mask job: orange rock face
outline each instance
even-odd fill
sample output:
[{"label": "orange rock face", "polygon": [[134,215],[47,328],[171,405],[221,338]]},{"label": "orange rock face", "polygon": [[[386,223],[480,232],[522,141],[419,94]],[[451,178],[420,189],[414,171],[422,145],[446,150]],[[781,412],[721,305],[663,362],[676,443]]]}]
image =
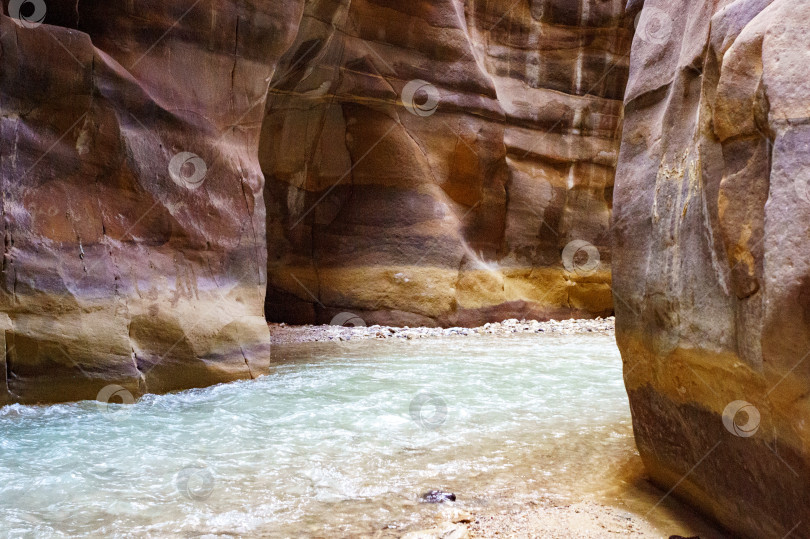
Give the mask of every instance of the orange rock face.
[{"label": "orange rock face", "polygon": [[327,323],[344,310],[370,323],[421,325],[472,325],[512,317],[537,318],[604,315],[611,312],[609,220],[633,21],[624,16],[624,1],[428,1],[359,0],[348,3],[314,0],[307,2],[295,42],[283,58],[272,81],[263,124],[259,156],[266,179],[268,251],[267,318],[272,321]]},{"label": "orange rock face", "polygon": [[202,385],[258,375],[268,363],[269,336],[263,315],[266,259],[263,179],[257,157],[260,123],[268,86],[278,60],[294,39],[304,3],[285,0],[201,3],[62,1],[4,2],[5,13],[0,19],[0,149],[4,246],[0,287],[0,403],[93,398],[108,384],[118,384],[133,395]]},{"label": "orange rock face", "polygon": [[806,245],[810,230],[810,85],[806,76],[810,36],[810,4],[799,0],[645,1],[633,47],[621,153],[617,174],[614,222],[614,275],[618,340],[622,353],[638,448],[652,477],[665,488],[696,503],[741,537],[810,537],[810,429],[810,376],[808,316],[810,309],[810,259]]}]

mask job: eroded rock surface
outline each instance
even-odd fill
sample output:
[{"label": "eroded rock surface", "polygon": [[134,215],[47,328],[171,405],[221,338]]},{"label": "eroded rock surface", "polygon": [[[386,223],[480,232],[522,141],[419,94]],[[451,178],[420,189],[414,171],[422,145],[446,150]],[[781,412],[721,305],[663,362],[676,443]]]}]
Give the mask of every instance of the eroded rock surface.
[{"label": "eroded rock surface", "polygon": [[[0,286],[0,403],[94,398],[106,384],[119,384],[134,395],[203,385],[256,375],[266,368],[270,339],[263,315],[266,258],[263,180],[256,154],[267,87],[277,62],[295,36],[304,2],[287,0],[192,3],[124,0],[117,2],[51,0],[27,3],[26,12],[0,17],[0,155],[4,248]],[[21,23],[38,6],[47,6],[43,25],[37,18]]]},{"label": "eroded rock surface", "polygon": [[308,0],[298,35],[272,81],[260,150],[268,212],[268,290],[266,310],[270,322],[327,323],[340,311],[350,311],[370,324],[472,326],[507,318],[537,318],[604,315],[612,312],[608,227],[633,21],[625,17],[623,0],[594,1],[534,0],[530,2],[438,0],[417,2],[386,0]]},{"label": "eroded rock surface", "polygon": [[[810,347],[810,251],[806,248],[810,232],[810,87],[806,73],[810,52],[810,4],[800,0],[646,0],[640,22],[649,31],[636,33],[626,98],[625,123],[615,191],[614,287],[618,339],[623,356],[637,443],[648,470],[657,482],[696,503],[738,534],[750,537],[810,536],[810,424],[810,361],[806,361]],[[632,16],[641,3],[632,1]]]},{"label": "eroded rock surface", "polygon": [[[632,25],[619,1],[466,2],[447,0],[406,4],[390,1],[257,1],[190,4],[39,0],[5,3],[0,40],[0,176],[5,244],[0,305],[3,345],[0,402],[41,402],[94,397],[105,384],[118,384],[133,394],[159,392],[255,375],[266,366],[268,333],[262,319],[267,268],[271,272],[267,312],[270,320],[325,322],[341,311],[354,310],[369,323],[471,325],[507,318],[594,316],[612,311],[607,228]],[[258,155],[269,181],[265,190]]]}]

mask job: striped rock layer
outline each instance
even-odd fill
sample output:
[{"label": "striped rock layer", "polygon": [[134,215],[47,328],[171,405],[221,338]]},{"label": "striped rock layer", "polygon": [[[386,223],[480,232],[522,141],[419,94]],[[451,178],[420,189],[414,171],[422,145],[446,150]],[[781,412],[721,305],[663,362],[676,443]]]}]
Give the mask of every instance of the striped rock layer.
[{"label": "striped rock layer", "polygon": [[[618,340],[622,353],[638,448],[653,479],[697,505],[742,537],[810,537],[810,312],[810,79],[806,76],[810,47],[810,4],[801,0],[646,0],[633,47],[615,195],[613,268]],[[641,7],[632,1],[630,15]]]},{"label": "striped rock layer", "polygon": [[346,310],[367,324],[419,325],[474,325],[506,318],[591,317],[612,312],[608,227],[633,24],[624,14],[624,0],[572,2],[568,0],[440,0],[409,2],[390,0],[308,0],[295,42],[283,57],[270,86],[259,154],[266,181],[268,256],[267,320],[300,323],[327,323]]},{"label": "striped rock layer", "polygon": [[[284,0],[249,0],[193,3],[149,0],[28,2],[13,19],[5,15],[14,7],[3,1],[4,14],[0,18],[0,182],[4,248],[0,278],[0,405],[10,402],[41,402],[94,398],[107,386],[124,401],[145,392],[161,392],[254,376],[267,369],[270,339],[263,315],[266,258],[263,180],[257,156],[263,105],[276,62],[293,41],[304,3]],[[43,24],[37,19],[22,23],[35,3],[47,6]]]},{"label": "striped rock layer", "polygon": [[405,324],[473,324],[506,317],[591,316],[612,311],[607,233],[631,27],[620,1],[554,2],[393,2],[257,1],[176,3],[51,0],[41,21],[30,12],[7,15],[14,6],[6,1],[0,24],[0,177],[5,248],[0,276],[0,402],[43,402],[96,397],[105,386],[119,385],[134,396],[255,376],[267,370],[269,338],[263,317],[288,321],[328,321],[339,312],[353,309],[366,319]]}]

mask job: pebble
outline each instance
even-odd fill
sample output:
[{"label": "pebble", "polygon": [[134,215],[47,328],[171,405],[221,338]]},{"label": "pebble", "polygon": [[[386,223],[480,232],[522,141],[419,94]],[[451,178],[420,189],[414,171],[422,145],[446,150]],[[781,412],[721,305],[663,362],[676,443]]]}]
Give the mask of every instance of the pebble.
[{"label": "pebble", "polygon": [[297,343],[305,342],[363,340],[372,339],[399,339],[410,340],[425,338],[475,338],[486,335],[501,336],[506,337],[514,335],[530,334],[566,335],[583,333],[613,335],[615,326],[615,317],[605,318],[539,322],[535,320],[524,320],[510,319],[502,322],[488,323],[476,328],[453,327],[449,328],[411,327],[406,326],[401,328],[375,325],[367,327],[349,327],[326,325],[314,325],[292,326],[284,324],[269,324],[272,338],[275,344]]},{"label": "pebble", "polygon": [[466,523],[470,522],[474,519],[471,514],[459,508],[454,507],[452,508],[448,508],[443,510],[441,514],[441,518],[447,521],[454,523]]}]

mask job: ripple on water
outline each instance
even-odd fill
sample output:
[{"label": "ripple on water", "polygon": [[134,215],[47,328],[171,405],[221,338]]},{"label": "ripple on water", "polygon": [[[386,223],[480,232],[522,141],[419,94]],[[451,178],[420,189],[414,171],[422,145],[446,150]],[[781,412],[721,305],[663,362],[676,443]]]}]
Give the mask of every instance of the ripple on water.
[{"label": "ripple on water", "polygon": [[149,395],[131,406],[121,406],[115,420],[94,402],[39,407],[15,405],[0,408],[0,519],[10,533],[34,532],[37,536],[212,533],[283,534],[301,530],[359,532],[388,523],[406,523],[434,509],[417,503],[418,494],[433,488],[452,489],[468,500],[494,499],[501,494],[566,498],[581,483],[595,480],[610,464],[632,452],[629,410],[622,383],[620,358],[612,337],[555,336],[350,343],[336,346],[292,346],[274,351],[279,363],[270,375],[254,380],[160,396]]}]

